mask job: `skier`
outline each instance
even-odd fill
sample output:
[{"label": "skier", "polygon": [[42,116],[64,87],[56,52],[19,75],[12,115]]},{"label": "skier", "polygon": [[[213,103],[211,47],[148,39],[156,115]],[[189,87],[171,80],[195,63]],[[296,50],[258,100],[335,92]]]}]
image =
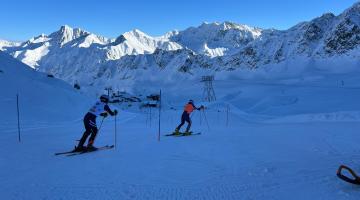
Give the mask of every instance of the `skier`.
[{"label": "skier", "polygon": [[[98,130],[96,124],[96,117],[99,116],[107,117],[108,113],[112,116],[117,115],[117,110],[112,111],[108,105],[109,99],[108,95],[103,95],[100,97],[100,101],[97,101],[94,106],[92,106],[88,113],[85,115],[83,120],[85,129],[86,129],[83,135],[74,151],[93,151],[97,149],[97,148],[93,146]],[[89,135],[91,135],[89,139],[87,147],[83,146],[85,142]]]},{"label": "skier", "polygon": [[194,102],[193,100],[189,100],[189,101],[184,107],[184,113],[183,111],[181,119],[181,123],[175,130],[174,135],[180,135],[181,133],[179,132],[181,128],[184,124],[186,121],[188,124],[188,125],[184,134],[185,135],[191,135],[190,128],[192,123],[191,120],[190,115],[195,109],[198,110],[204,109],[204,106],[200,106],[198,109],[194,104]]}]

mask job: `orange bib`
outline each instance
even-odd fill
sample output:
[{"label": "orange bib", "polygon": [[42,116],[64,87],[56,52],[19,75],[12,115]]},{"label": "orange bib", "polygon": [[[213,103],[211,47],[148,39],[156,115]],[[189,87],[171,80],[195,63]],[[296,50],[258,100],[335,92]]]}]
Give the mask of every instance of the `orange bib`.
[{"label": "orange bib", "polygon": [[194,107],[190,104],[186,104],[184,108],[184,109],[189,115],[192,111],[193,113]]}]

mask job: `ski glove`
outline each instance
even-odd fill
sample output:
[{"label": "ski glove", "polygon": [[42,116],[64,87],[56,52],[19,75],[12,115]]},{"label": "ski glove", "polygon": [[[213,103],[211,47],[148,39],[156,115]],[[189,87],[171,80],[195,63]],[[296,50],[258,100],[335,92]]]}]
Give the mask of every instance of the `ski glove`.
[{"label": "ski glove", "polygon": [[101,113],[100,116],[103,116],[105,118],[109,115],[105,112],[103,113]]},{"label": "ski glove", "polygon": [[115,108],[114,113],[115,116],[116,114],[117,116],[118,112]]}]

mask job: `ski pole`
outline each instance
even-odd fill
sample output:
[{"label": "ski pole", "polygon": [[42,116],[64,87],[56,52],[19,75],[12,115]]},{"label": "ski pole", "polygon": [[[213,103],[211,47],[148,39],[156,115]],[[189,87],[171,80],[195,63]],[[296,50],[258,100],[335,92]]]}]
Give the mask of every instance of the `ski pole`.
[{"label": "ski pole", "polygon": [[203,113],[205,121],[207,125],[209,131],[210,131],[210,127],[207,120],[205,112],[205,110],[203,110]]},{"label": "ski pole", "polygon": [[103,117],[101,123],[99,127],[98,132],[99,133],[102,126],[103,122],[105,118],[106,117]]},{"label": "ski pole", "polygon": [[195,114],[195,112],[192,112],[190,115],[190,119],[192,119]]},{"label": "ski pole", "polygon": [[[103,122],[105,118],[106,117],[103,117],[97,132],[95,136],[96,137],[100,132],[100,130],[102,126]],[[92,129],[91,132],[93,132]],[[95,140],[95,139],[94,138],[94,140]]]}]

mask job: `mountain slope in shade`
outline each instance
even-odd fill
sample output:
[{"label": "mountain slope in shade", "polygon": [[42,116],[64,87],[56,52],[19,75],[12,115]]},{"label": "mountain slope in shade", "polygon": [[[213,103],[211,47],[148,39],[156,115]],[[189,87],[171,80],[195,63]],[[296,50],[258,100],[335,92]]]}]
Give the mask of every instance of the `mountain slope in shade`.
[{"label": "mountain slope in shade", "polygon": [[[0,102],[3,115],[0,116],[0,121],[4,122],[16,120],[16,95],[19,95],[20,99],[20,105],[21,115],[23,118],[42,121],[47,121],[52,118],[64,119],[77,119],[85,110],[89,103],[83,95],[76,91],[68,84],[61,80],[47,76],[46,74],[35,71],[28,66],[13,58],[7,54],[0,51],[0,88],[3,97]],[[65,107],[70,108],[65,111],[59,107]]]}]

